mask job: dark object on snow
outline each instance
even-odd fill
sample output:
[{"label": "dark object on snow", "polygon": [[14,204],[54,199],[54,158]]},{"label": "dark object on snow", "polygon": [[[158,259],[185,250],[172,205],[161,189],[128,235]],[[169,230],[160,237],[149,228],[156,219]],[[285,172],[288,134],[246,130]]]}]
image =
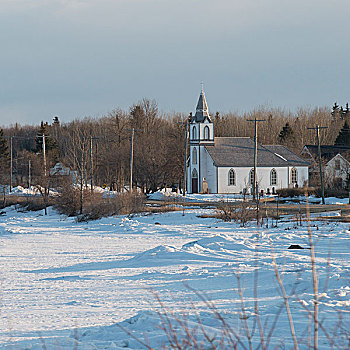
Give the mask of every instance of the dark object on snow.
[{"label": "dark object on snow", "polygon": [[305,249],[299,245],[290,245],[288,249]]},{"label": "dark object on snow", "polygon": [[162,225],[158,222],[153,223],[156,225]]}]

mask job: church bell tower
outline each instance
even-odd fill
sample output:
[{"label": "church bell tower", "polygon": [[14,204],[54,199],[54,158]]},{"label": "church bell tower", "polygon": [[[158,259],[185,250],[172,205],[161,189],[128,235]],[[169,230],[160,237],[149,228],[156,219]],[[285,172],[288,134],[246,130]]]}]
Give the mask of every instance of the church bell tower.
[{"label": "church bell tower", "polygon": [[197,193],[202,191],[202,184],[205,177],[206,164],[203,164],[202,159],[204,159],[205,145],[214,145],[214,126],[210,116],[204,90],[202,88],[197,105],[195,114],[190,121],[189,133],[190,132],[189,138],[190,150],[190,154],[188,168],[188,189],[189,193]]}]

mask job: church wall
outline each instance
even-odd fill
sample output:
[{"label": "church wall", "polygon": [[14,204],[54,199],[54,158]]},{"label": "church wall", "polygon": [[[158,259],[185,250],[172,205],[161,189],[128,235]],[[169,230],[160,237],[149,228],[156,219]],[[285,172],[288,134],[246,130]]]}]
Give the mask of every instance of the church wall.
[{"label": "church wall", "polygon": [[[200,178],[198,191],[201,191],[203,178],[205,177],[207,182],[210,193],[241,193],[246,187],[250,194],[251,186],[249,183],[249,175],[252,168],[250,167],[215,167],[211,158],[204,147],[200,147],[200,155],[201,163],[200,172],[197,166],[196,167]],[[270,180],[271,171],[273,168],[269,167],[257,168],[257,175],[259,187],[259,191],[263,189],[266,194],[268,187],[272,193],[272,187],[276,189],[291,187],[291,171],[292,167],[278,167],[274,168],[277,173],[277,185],[271,185]],[[295,167],[297,170],[297,175],[298,187],[302,187],[305,181],[308,182],[308,167]],[[228,185],[230,169],[234,169],[235,173],[236,184],[233,187]],[[194,166],[190,166],[188,169],[188,191],[191,192],[191,172]]]},{"label": "church wall", "polygon": [[200,153],[201,161],[201,186],[202,184],[203,178],[205,178],[208,184],[208,188],[210,193],[216,193],[217,191],[216,170],[216,168],[213,163],[212,159],[206,149],[202,145]]},{"label": "church wall", "polygon": [[[219,167],[218,170],[218,179],[219,184],[218,193],[241,193],[246,187],[250,194],[251,189],[250,180],[250,172],[252,169],[252,167]],[[259,167],[257,170],[257,179],[259,186],[259,191],[263,189],[266,194],[268,187],[272,193],[272,186],[276,189],[288,187],[288,172],[287,167],[278,167],[274,168],[270,167]],[[228,185],[229,181],[229,173],[230,169],[234,169],[235,173],[236,185]],[[271,169],[275,169],[277,173],[277,185],[271,185],[270,181]]]}]

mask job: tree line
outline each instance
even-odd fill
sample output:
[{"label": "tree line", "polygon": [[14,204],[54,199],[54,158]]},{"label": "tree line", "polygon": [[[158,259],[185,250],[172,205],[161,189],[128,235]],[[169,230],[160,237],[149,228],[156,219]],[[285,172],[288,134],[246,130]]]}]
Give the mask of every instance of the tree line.
[{"label": "tree line", "polygon": [[[133,186],[139,186],[146,194],[163,187],[181,184],[183,176],[185,136],[185,124],[190,116],[182,113],[161,113],[155,100],[143,99],[126,110],[117,109],[100,118],[86,118],[63,123],[56,117],[49,121],[42,121],[39,126],[32,126],[15,124],[0,130],[0,183],[9,185],[10,181],[10,151],[12,138],[12,185],[28,186],[29,176],[32,184],[44,183],[44,165],[43,142],[45,142],[46,177],[50,177],[50,170],[58,161],[76,172],[76,182],[81,186],[89,184],[104,186],[119,191],[130,182],[131,132],[134,128],[133,167]],[[317,125],[329,127],[321,133],[321,144],[350,144],[348,121],[350,115],[348,104],[344,109],[336,104],[331,108],[300,108],[293,112],[277,108],[260,107],[245,113],[212,113],[212,119],[214,123],[215,136],[243,136],[254,137],[254,125],[247,120],[256,118],[266,119],[259,125],[258,138],[261,144],[282,144],[299,154],[304,144],[315,144],[315,134],[307,128]]]}]

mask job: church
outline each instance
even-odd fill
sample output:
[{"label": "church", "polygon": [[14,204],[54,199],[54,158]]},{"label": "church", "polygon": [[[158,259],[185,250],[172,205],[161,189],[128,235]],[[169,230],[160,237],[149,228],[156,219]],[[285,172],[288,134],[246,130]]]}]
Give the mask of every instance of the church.
[{"label": "church", "polygon": [[[209,114],[205,94],[202,88],[199,98],[195,114],[189,122],[189,143],[190,153],[187,163],[187,193],[218,193],[222,194],[231,193],[252,193],[254,181],[254,154],[255,144],[254,140],[248,137],[214,137],[214,125]],[[257,161],[256,180],[259,193],[273,194],[278,189],[296,187],[301,187],[308,184],[308,169],[309,163],[299,156],[282,145],[263,145],[257,144]]]}]

